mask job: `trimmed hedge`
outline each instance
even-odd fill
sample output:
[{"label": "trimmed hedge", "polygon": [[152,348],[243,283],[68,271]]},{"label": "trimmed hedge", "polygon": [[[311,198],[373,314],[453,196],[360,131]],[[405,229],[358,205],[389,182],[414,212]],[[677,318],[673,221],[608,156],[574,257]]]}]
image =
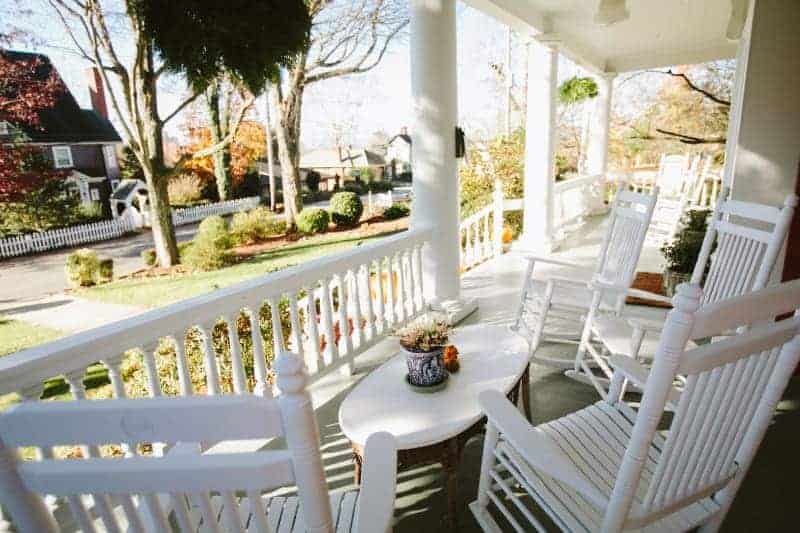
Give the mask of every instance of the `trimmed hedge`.
[{"label": "trimmed hedge", "polygon": [[286,229],[286,222],[273,215],[270,210],[264,207],[259,207],[246,212],[240,212],[235,214],[232,219],[230,229],[231,236],[236,244],[251,244],[263,241],[270,237],[285,233]]},{"label": "trimmed hedge", "polygon": [[190,248],[186,252],[182,262],[195,269],[205,271],[218,269],[230,263],[232,258],[231,248],[233,247],[233,239],[229,233],[225,219],[218,215],[208,217],[202,221]]},{"label": "trimmed hedge", "polygon": [[410,215],[410,207],[406,204],[398,203],[386,208],[383,212],[382,216],[387,220],[393,220],[406,217]]},{"label": "trimmed hedge", "polygon": [[[151,267],[156,265],[157,261],[157,257],[155,249],[151,248],[142,251],[140,255],[145,265]],[[183,260],[185,254],[192,245],[192,241],[186,241],[180,242],[178,244],[179,257]]]},{"label": "trimmed hedge", "polygon": [[297,227],[300,232],[307,235],[321,233],[327,231],[330,220],[328,212],[320,208],[308,208],[301,211],[297,218]]},{"label": "trimmed hedge", "polygon": [[351,192],[339,192],[332,197],[330,203],[331,219],[338,227],[355,227],[359,222],[364,209],[363,204],[358,194]]},{"label": "trimmed hedge", "polygon": [[97,281],[99,266],[100,262],[95,252],[91,249],[83,248],[69,254],[66,259],[65,272],[69,283],[73,286],[89,286],[94,285]]}]

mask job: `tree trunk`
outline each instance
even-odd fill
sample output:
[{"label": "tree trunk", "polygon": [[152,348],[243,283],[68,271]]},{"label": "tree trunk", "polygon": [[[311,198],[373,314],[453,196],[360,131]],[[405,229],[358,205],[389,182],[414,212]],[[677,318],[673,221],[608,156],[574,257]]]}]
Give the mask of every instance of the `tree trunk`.
[{"label": "tree trunk", "polygon": [[151,45],[147,45],[147,50],[141,62],[138,66],[141,70],[141,76],[132,82],[141,84],[139,92],[142,96],[142,105],[141,120],[137,129],[141,136],[138,143],[139,157],[148,187],[152,234],[159,266],[169,267],[179,263],[179,257],[167,188],[169,176],[164,161],[163,138],[163,123],[159,119],[155,71],[153,65],[153,50]]},{"label": "tree trunk", "polygon": [[299,167],[299,111],[297,107],[298,99],[295,94],[298,89],[293,86],[281,103],[276,91],[272,91],[272,99],[274,107],[279,110],[276,131],[282,180],[284,213],[288,229],[293,230],[296,226],[296,219],[302,208]]},{"label": "tree trunk", "polygon": [[265,110],[266,116],[265,133],[265,137],[267,152],[267,165],[269,181],[269,204],[272,211],[276,210],[276,183],[274,169],[274,157],[273,148],[272,127],[270,109],[271,104],[270,99],[271,91],[269,85],[266,89],[267,93]]},{"label": "tree trunk", "polygon": [[[212,146],[220,143],[226,137],[229,119],[228,106],[221,106],[220,82],[213,82],[205,93],[209,117],[209,127]],[[232,199],[233,194],[230,173],[231,156],[230,143],[213,153],[212,158],[217,189],[220,202]]]}]

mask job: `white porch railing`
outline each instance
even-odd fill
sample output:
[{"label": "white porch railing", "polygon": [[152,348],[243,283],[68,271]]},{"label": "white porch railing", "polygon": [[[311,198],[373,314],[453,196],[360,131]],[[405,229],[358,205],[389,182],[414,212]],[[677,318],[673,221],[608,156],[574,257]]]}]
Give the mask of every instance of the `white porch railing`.
[{"label": "white porch railing", "polygon": [[[497,180],[491,203],[480,210],[461,221],[459,231],[461,256],[460,263],[462,271],[468,270],[485,261],[502,253],[503,247],[503,212],[524,209],[523,199],[505,199],[503,193],[501,184]],[[607,194],[605,177],[601,175],[594,176],[581,176],[559,182],[554,185],[554,204],[551,212],[553,232],[552,241],[557,245],[572,233],[580,228],[588,216],[604,213]]]},{"label": "white porch railing", "polygon": [[223,215],[251,209],[260,206],[260,197],[255,196],[220,202],[179,209],[173,209],[172,213],[174,225],[179,226],[199,221],[209,216],[216,215]]},{"label": "white porch railing", "polygon": [[132,219],[127,217],[110,220],[47,231],[23,236],[0,239],[0,257],[12,257],[34,252],[39,252],[78,245],[121,237],[125,234],[135,230]]},{"label": "white porch railing", "polygon": [[591,176],[577,176],[554,184],[553,191],[554,203],[552,213],[552,226],[554,234],[551,238],[556,245],[564,240],[582,226],[588,216],[601,213],[605,211],[606,181],[604,175],[593,175]]},{"label": "white porch railing", "polygon": [[[180,395],[193,394],[186,356],[186,333],[193,329],[200,331],[208,394],[224,393],[219,371],[222,365],[230,366],[232,393],[243,393],[252,390],[269,395],[268,376],[272,353],[290,348],[306,360],[311,381],[315,380],[344,365],[352,365],[353,359],[395,328],[421,313],[426,307],[423,297],[421,249],[430,238],[431,230],[415,229],[358,248],[289,268],[130,318],[0,358],[0,394],[18,393],[26,400],[37,400],[41,395],[44,381],[59,376],[65,376],[76,398],[84,395],[82,379],[88,367],[99,361],[107,369],[115,395],[125,395],[119,366],[131,350],[142,354],[150,397],[163,394],[154,352],[165,353],[164,341],[176,367]],[[212,347],[211,331],[220,324],[226,325],[229,333],[223,340],[228,353],[226,362]],[[268,339],[260,335],[259,313],[267,310],[272,333]],[[252,361],[248,365],[243,361],[242,346],[252,347]],[[248,339],[240,338],[241,331],[248,331]]]}]

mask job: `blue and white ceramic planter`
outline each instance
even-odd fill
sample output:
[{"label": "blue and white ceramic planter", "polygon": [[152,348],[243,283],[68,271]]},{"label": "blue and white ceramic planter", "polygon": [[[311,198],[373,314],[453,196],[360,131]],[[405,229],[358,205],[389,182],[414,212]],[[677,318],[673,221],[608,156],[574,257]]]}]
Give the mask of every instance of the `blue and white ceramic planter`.
[{"label": "blue and white ceramic planter", "polygon": [[445,371],[443,353],[443,348],[430,352],[414,352],[401,347],[402,352],[405,354],[408,370],[409,381],[412,385],[419,386],[434,386],[445,380]]}]

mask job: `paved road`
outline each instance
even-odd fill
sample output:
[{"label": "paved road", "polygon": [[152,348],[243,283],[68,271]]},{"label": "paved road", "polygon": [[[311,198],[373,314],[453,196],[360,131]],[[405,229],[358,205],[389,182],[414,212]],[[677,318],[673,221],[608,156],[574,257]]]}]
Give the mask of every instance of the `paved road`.
[{"label": "paved road", "polygon": [[[16,307],[20,304],[62,292],[67,286],[64,270],[66,257],[74,249],[63,249],[47,253],[0,260],[0,311]],[[85,247],[95,250],[100,256],[113,258],[115,275],[123,275],[142,268],[144,264],[140,256],[142,251],[153,246],[151,232],[145,231],[136,235],[87,245]],[[179,242],[191,239],[196,232],[198,224],[192,224],[176,228],[176,235]]]}]

